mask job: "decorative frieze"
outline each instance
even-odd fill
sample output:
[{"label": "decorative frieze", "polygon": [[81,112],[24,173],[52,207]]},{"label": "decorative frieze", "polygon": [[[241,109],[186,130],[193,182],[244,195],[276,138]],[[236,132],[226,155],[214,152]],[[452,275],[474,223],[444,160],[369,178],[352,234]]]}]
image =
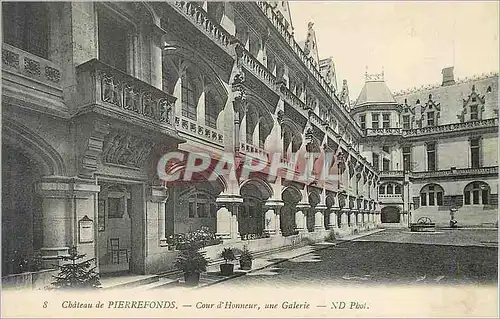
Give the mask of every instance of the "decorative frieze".
[{"label": "decorative frieze", "polygon": [[11,71],[18,72],[24,75],[38,80],[50,82],[52,85],[61,83],[61,72],[54,63],[5,43],[3,43],[2,54],[2,64],[5,69]]},{"label": "decorative frieze", "polygon": [[198,123],[188,118],[176,116],[175,119],[175,125],[178,130],[182,131],[187,132],[198,137],[217,144],[222,145],[224,141],[223,134],[221,131],[209,127]]},{"label": "decorative frieze", "polygon": [[4,66],[6,66],[14,68],[19,69],[19,54],[13,52],[6,49],[3,49],[2,52],[2,61]]},{"label": "decorative frieze", "polygon": [[105,137],[102,155],[103,162],[138,168],[139,168],[143,165],[145,160],[154,146],[156,144],[148,139],[132,135],[130,133],[120,130],[113,130]]},{"label": "decorative frieze", "polygon": [[25,57],[24,60],[24,67],[25,71],[33,75],[37,75],[38,76],[41,74],[40,69],[40,64],[39,62],[27,57]]}]

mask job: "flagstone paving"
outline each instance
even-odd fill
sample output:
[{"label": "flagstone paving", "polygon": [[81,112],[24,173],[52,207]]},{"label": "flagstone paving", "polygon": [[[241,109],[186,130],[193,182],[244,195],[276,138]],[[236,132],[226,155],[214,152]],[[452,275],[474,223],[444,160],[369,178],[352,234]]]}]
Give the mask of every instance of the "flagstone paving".
[{"label": "flagstone paving", "polygon": [[369,285],[408,284],[412,285],[431,284],[443,285],[450,284],[487,284],[496,285],[498,278],[498,230],[440,230],[434,234],[411,234],[405,230],[387,230],[352,240],[338,243],[325,249],[312,251],[246,274],[217,284],[212,287],[237,287],[254,285],[280,287],[316,285],[320,286],[339,285]]}]

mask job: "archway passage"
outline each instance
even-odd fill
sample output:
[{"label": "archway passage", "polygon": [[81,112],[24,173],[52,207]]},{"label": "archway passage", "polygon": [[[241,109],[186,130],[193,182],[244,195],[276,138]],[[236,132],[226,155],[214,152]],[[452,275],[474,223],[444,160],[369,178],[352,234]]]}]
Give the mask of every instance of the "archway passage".
[{"label": "archway passage", "polygon": [[297,188],[290,186],[283,188],[282,197],[284,204],[281,210],[281,215],[280,224],[283,236],[289,236],[295,233],[295,227],[296,229],[295,220],[296,206],[302,198],[300,191]]},{"label": "archway passage", "polygon": [[381,222],[384,223],[399,223],[400,221],[400,208],[399,208],[395,206],[387,206],[389,207],[384,207],[381,211]]},{"label": "archway passage", "polygon": [[43,240],[41,198],[36,194],[35,187],[41,176],[40,170],[36,163],[28,158],[18,149],[4,143],[2,147],[2,276],[30,271],[38,271],[35,254],[41,247]]},{"label": "archway passage", "polygon": [[252,179],[243,183],[240,190],[240,193],[243,198],[243,204],[240,211],[239,222],[239,232],[243,239],[253,236],[259,237],[262,236],[265,228],[265,220],[264,215],[265,211],[264,206],[265,202],[271,195],[269,185],[264,181]]}]

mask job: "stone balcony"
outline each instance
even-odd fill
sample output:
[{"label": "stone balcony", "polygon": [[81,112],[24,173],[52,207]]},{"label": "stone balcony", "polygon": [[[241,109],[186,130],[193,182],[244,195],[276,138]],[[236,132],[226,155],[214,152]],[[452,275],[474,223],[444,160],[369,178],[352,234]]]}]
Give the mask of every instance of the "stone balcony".
[{"label": "stone balcony", "polygon": [[62,78],[62,73],[60,67],[51,61],[40,57],[6,43],[2,43],[2,97],[4,103],[21,105],[45,113],[49,113],[61,117],[68,117],[68,108],[63,99]]},{"label": "stone balcony", "polygon": [[401,136],[402,132],[402,128],[379,128],[375,129],[371,128],[367,128],[366,130],[365,128],[365,136],[368,137],[388,136]]},{"label": "stone balcony", "polygon": [[199,138],[205,141],[215,144],[220,147],[223,147],[224,139],[223,132],[217,129],[198,123],[198,122],[183,116],[175,116],[175,125],[178,131],[185,133],[194,137],[198,139]]},{"label": "stone balcony", "polygon": [[211,38],[216,43],[225,50],[229,52],[229,47],[234,37],[210,17],[206,11],[196,2],[180,1],[175,1],[173,2],[166,2],[189,20],[200,30]]},{"label": "stone balcony", "polygon": [[402,136],[408,138],[408,137],[430,135],[448,133],[456,134],[457,132],[471,130],[469,129],[486,128],[493,127],[498,128],[498,118],[491,118],[482,120],[465,122],[461,123],[455,123],[443,125],[428,127],[405,130],[401,131]]},{"label": "stone balcony", "polygon": [[383,204],[394,203],[403,203],[403,195],[401,194],[379,194],[378,197],[379,201]]},{"label": "stone balcony", "polygon": [[404,138],[419,137],[428,135],[455,134],[473,129],[484,128],[498,128],[498,118],[492,118],[488,119],[458,123],[419,128],[405,130],[401,128],[380,128],[376,129],[370,128],[365,129],[365,136],[368,137],[393,136],[400,136]]},{"label": "stone balcony", "polygon": [[379,173],[379,177],[382,178],[402,178],[404,177],[404,173],[402,170],[398,170],[396,171],[380,171]]},{"label": "stone balcony", "polygon": [[498,166],[491,166],[493,167],[471,168],[466,168],[458,169],[454,168],[447,170],[428,171],[422,172],[410,172],[408,177],[415,179],[445,178],[469,177],[488,176],[498,176]]},{"label": "stone balcony", "polygon": [[96,59],[87,62],[77,66],[78,114],[94,112],[116,120],[138,126],[160,133],[178,137],[174,124],[174,103],[176,98],[149,84],[123,72],[109,66]]}]

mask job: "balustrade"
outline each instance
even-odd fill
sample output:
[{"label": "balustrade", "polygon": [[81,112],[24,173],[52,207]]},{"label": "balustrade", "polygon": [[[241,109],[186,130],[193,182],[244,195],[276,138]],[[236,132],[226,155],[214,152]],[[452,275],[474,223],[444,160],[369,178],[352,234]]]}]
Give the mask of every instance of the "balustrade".
[{"label": "balustrade", "polygon": [[204,139],[222,146],[224,141],[223,134],[222,132],[216,129],[200,124],[195,121],[185,117],[181,116],[175,116],[175,124],[176,128],[180,131],[189,132],[190,134],[195,135],[200,138]]},{"label": "balustrade", "polygon": [[59,87],[61,79],[61,72],[58,66],[52,62],[27,52],[5,43],[3,43],[2,52],[2,65],[4,70],[10,71],[24,75],[30,78],[42,81],[43,83]]},{"label": "balustrade", "polygon": [[82,107],[91,105],[101,107],[109,115],[113,116],[136,123],[139,119],[161,125],[165,127],[173,128],[174,122],[174,116],[173,116],[175,97],[164,92],[151,85],[125,73],[109,66],[95,59],[77,66],[77,77],[79,98],[78,100]]},{"label": "balustrade", "polygon": [[192,21],[199,26],[217,42],[224,47],[228,47],[231,43],[233,36],[228,32],[221,26],[216,22],[212,20],[208,14],[198,3],[194,2],[178,1],[173,2],[174,7],[180,11]]}]

